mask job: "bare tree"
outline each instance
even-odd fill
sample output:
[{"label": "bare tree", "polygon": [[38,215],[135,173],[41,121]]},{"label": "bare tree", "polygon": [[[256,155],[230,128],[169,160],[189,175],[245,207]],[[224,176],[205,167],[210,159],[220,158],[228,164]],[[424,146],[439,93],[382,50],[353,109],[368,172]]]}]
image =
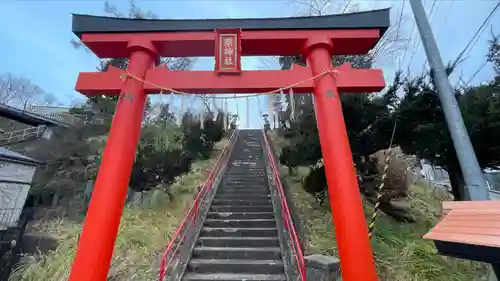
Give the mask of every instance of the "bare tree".
[{"label": "bare tree", "polygon": [[30,106],[37,101],[43,100],[44,92],[40,87],[34,84],[28,79],[24,77],[20,76],[15,76],[9,73],[0,75],[0,103],[5,104],[16,106],[20,106],[26,108]]},{"label": "bare tree", "polygon": [[[119,11],[115,5],[111,4],[107,1],[104,4],[104,11],[107,15],[119,18],[138,19],[157,19],[160,17],[152,11],[144,11],[136,5],[134,0],[130,0],[130,5],[128,11],[125,13]],[[169,70],[176,71],[180,71],[190,69],[195,62],[194,58],[182,58],[162,57],[160,60],[160,65],[164,65],[168,67]],[[90,52],[86,46],[81,42],[73,39],[69,42],[76,48],[83,48],[85,51]],[[102,62],[105,64],[107,62]]]},{"label": "bare tree", "polygon": [[[353,67],[370,68],[374,64],[380,65],[389,62],[394,62],[404,48],[408,38],[405,38],[401,28],[403,21],[403,11],[404,5],[399,11],[399,18],[389,28],[373,49],[366,55],[354,55],[338,56],[334,57],[332,62],[336,66],[346,63],[351,63]],[[365,11],[373,8],[367,7],[366,2],[361,2],[357,0],[288,0],[295,7],[295,15],[306,17],[322,16],[334,14],[340,14]],[[260,61],[264,68],[273,68],[269,66],[278,62],[282,69],[290,69],[292,63],[305,64],[305,60],[298,54],[295,56],[283,56],[275,58],[262,58]],[[284,103],[289,100],[289,96],[284,96],[286,97],[277,103],[277,107],[286,107]],[[306,97],[302,95],[300,96],[295,96],[295,99],[300,98],[302,99]],[[301,102],[296,100],[295,105]]]},{"label": "bare tree", "polygon": [[[363,7],[359,1],[351,0],[338,0],[334,1],[330,0],[290,0],[295,6],[297,15],[302,16],[322,16],[332,14],[340,14],[365,11],[373,7]],[[404,38],[404,34],[401,30],[404,20],[402,11],[401,12],[398,19],[392,24],[377,44],[369,53],[369,55],[374,63],[383,63],[387,61],[394,61],[395,58],[404,47],[409,38]]]}]

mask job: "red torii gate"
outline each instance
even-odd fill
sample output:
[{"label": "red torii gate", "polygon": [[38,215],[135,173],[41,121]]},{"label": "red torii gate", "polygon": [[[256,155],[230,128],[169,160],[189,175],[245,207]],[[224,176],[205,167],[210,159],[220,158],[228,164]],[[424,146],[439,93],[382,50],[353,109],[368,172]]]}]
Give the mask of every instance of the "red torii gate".
[{"label": "red torii gate", "polygon": [[[196,20],[135,20],[83,15],[73,15],[73,31],[89,49],[101,58],[130,58],[127,72],[111,67],[107,72],[91,73],[80,73],[75,89],[86,95],[120,95],[118,102],[76,254],[69,281],[102,281],[106,280],[121,217],[141,126],[147,94],[161,93],[164,88],[193,93],[261,93],[296,84],[301,81],[305,82],[293,87],[295,93],[314,93],[315,112],[318,126],[343,277],[347,281],[378,281],[354,167],[339,99],[339,92],[369,92],[380,91],[386,85],[381,70],[369,69],[353,69],[348,66],[342,66],[332,71],[331,55],[365,54],[374,47],[389,25],[389,9],[366,12],[328,16],[297,18]],[[307,67],[295,67],[290,70],[250,71],[241,71],[241,56],[263,56],[296,55],[302,54],[307,59]],[[170,71],[165,67],[156,67],[160,57],[177,57],[216,56],[216,71]]]}]

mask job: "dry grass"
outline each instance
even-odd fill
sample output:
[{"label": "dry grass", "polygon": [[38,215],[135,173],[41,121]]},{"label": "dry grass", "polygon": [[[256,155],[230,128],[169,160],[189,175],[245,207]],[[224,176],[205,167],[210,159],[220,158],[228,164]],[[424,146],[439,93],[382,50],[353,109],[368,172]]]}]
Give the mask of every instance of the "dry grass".
[{"label": "dry grass", "polygon": [[[418,185],[412,185],[409,189],[409,197],[411,213],[416,217],[416,223],[408,224],[397,222],[384,214],[380,214],[376,227],[374,240],[372,242],[380,279],[384,281],[473,281],[486,280],[487,268],[485,264],[450,258],[438,255],[432,241],[422,239],[423,235],[429,231],[437,222],[441,214],[440,200],[436,198],[432,192]],[[309,168],[299,167],[295,176],[288,176],[286,167],[280,170],[287,175],[292,184],[291,190],[293,203],[297,206],[305,230],[306,245],[305,254],[311,254],[316,253],[337,256],[337,249],[331,214],[329,206],[319,206],[314,197],[304,191],[300,185],[301,177],[307,175]],[[365,204],[365,211],[367,218],[372,215],[372,204]],[[280,140],[273,136],[277,145],[283,145],[284,141]]]},{"label": "dry grass", "polygon": [[[226,142],[216,144],[216,151],[211,159],[194,163],[190,172],[178,178],[171,188],[176,200],[170,200],[166,194],[158,190],[151,193],[141,205],[125,207],[121,222],[109,275],[109,280],[123,280],[146,281],[158,279],[159,258],[176,227],[183,218],[197,188],[203,181],[206,175],[206,170],[211,168],[219,151]],[[37,223],[40,227],[38,231],[57,237],[61,243],[56,250],[48,254],[36,256],[34,261],[23,264],[11,275],[10,281],[60,281],[67,280],[73,259],[77,241],[81,228],[81,224],[60,218]]]}]

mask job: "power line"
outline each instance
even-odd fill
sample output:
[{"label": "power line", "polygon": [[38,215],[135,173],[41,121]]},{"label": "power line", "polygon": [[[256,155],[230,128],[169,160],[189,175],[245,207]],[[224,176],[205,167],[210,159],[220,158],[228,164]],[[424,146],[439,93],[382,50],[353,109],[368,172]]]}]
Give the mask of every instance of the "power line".
[{"label": "power line", "polygon": [[396,35],[396,40],[400,39],[399,38],[399,34],[401,26],[402,19],[405,6],[406,1],[404,0],[403,0],[402,5],[401,11],[399,19],[397,32]]},{"label": "power line", "polygon": [[[429,17],[429,20],[432,21],[432,16],[435,6],[436,8],[438,3],[437,0],[434,0],[433,5],[432,5]],[[424,62],[422,66],[422,70],[424,73],[427,64],[428,62],[427,56],[425,56],[425,58]],[[437,12],[437,7],[436,10]]]},{"label": "power line", "polygon": [[412,29],[410,33],[410,37],[409,37],[410,39],[407,44],[403,54],[403,58],[400,60],[399,67],[397,68],[401,69],[401,66],[405,59],[408,49],[409,45],[411,41],[411,38],[413,38],[413,34],[415,30],[416,24],[415,26],[415,22],[412,27]]},{"label": "power line", "polygon": [[[414,44],[412,54],[410,58],[409,64],[408,65],[408,69],[410,69],[412,64],[412,61],[414,57],[416,54],[416,48],[417,46],[420,42],[420,37],[417,37],[417,39]],[[431,8],[429,15],[429,21],[432,16],[433,12],[437,2],[438,1],[434,0],[432,5]]]},{"label": "power line", "polygon": [[467,87],[477,75],[478,74],[480,73],[483,68],[487,65],[488,61],[489,60],[485,60],[483,63],[473,74],[467,81],[465,84],[465,87]]},{"label": "power line", "polygon": [[[406,2],[406,0],[403,0],[402,5],[401,12],[399,18],[398,27],[396,36],[396,40],[399,40],[399,34],[403,17],[404,10]],[[405,59],[409,43],[409,40],[408,43],[405,48],[402,59],[400,58],[399,62],[398,69],[401,69],[401,66]],[[410,33],[410,37],[411,39],[415,28],[415,24],[414,24]]]},{"label": "power line", "polygon": [[[401,69],[401,66],[404,61],[406,57],[409,46],[411,42],[411,38],[413,38],[413,34],[416,29],[416,23],[414,20],[410,34],[410,39],[407,44],[403,54],[403,58],[400,60],[398,69]],[[409,72],[410,70],[408,67],[408,75],[406,76],[409,76]]]},{"label": "power line", "polygon": [[433,5],[432,3],[431,9],[429,15],[429,19],[433,18],[432,17],[432,16],[434,9],[435,8],[437,3],[438,3],[437,0],[434,0]]},{"label": "power line", "polygon": [[472,50],[479,39],[481,35],[484,30],[484,28],[489,22],[492,18],[495,13],[500,6],[500,1],[497,2],[497,3],[490,13],[483,22],[474,35],[469,41],[465,48],[460,52],[458,56],[455,60],[452,65],[452,67],[455,67],[457,63],[461,60],[468,48],[469,50],[468,55]]},{"label": "power line", "polygon": [[451,13],[452,7],[453,9],[453,5],[455,2],[455,0],[451,0],[450,6],[447,13],[446,14],[442,25],[447,22],[448,17]]}]

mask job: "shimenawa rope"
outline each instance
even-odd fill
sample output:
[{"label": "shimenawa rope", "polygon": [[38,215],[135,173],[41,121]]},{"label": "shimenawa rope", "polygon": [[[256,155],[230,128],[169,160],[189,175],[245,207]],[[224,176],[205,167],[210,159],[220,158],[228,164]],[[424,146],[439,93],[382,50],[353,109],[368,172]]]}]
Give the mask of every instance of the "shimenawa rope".
[{"label": "shimenawa rope", "polygon": [[[264,92],[256,94],[256,95],[263,94],[274,94],[284,90],[290,89],[297,86],[307,82],[318,78],[330,73],[338,74],[340,72],[334,68],[326,70],[319,74],[311,77],[302,81],[300,81],[291,85],[274,90],[266,92]],[[140,78],[128,72],[127,72],[120,77],[123,79],[127,78],[125,77],[130,77],[139,81],[143,83],[157,88],[160,89],[160,93],[166,92],[170,92],[170,94],[174,93],[175,94],[194,94],[180,91],[167,87],[160,86],[153,83]],[[242,96],[245,97],[249,97],[249,95],[245,95],[247,96]]]}]

